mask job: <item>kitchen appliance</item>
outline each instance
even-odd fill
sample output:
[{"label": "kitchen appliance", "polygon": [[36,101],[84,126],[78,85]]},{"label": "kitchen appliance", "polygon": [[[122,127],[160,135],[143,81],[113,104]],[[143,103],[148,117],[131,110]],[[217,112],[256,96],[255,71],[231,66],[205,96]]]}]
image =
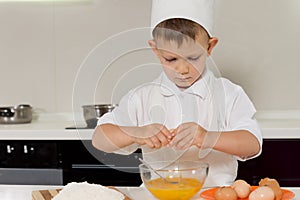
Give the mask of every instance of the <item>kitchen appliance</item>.
[{"label": "kitchen appliance", "polygon": [[291,139],[281,138],[283,139],[264,139],[263,142],[262,151],[261,155],[253,159],[247,160],[246,162],[242,161],[239,161],[239,166],[237,179],[242,179],[246,181],[251,185],[258,185],[259,181],[263,178],[268,177],[273,178],[277,180],[281,186],[288,187],[300,187],[300,175],[299,171],[300,167],[299,152],[300,139],[293,138]]},{"label": "kitchen appliance", "polygon": [[4,140],[0,142],[0,184],[26,184],[33,185],[37,184],[46,185],[62,185],[63,181],[63,172],[62,167],[61,154],[57,143],[53,141],[38,141],[16,140],[8,141],[10,140]]},{"label": "kitchen appliance", "polygon": [[124,186],[139,186],[141,183],[138,167],[141,154],[140,150],[130,155],[120,155],[112,153],[105,153],[94,148],[91,140],[4,140],[0,140],[0,184],[37,185],[65,185],[71,182],[81,182],[86,181],[90,183],[95,183],[109,186],[113,185]]},{"label": "kitchen appliance", "polygon": [[76,140],[72,141],[63,141],[63,145],[61,147],[63,158],[62,156],[63,164],[63,183],[64,185],[71,182],[79,182],[86,181],[90,183],[95,183],[107,186],[115,185],[122,186],[139,186],[142,182],[140,177],[138,165],[140,164],[139,158],[143,157],[142,156],[140,149],[133,153],[129,155],[121,155],[112,153],[108,153],[98,150],[92,146],[92,140],[87,140],[79,141]]},{"label": "kitchen appliance", "polygon": [[87,124],[87,128],[95,128],[97,124],[98,119],[104,114],[108,112],[110,112],[118,105],[116,104],[98,104],[94,105],[86,105],[82,106],[83,110],[83,112],[84,118]]},{"label": "kitchen appliance", "polygon": [[0,124],[15,124],[30,123],[32,120],[32,108],[30,105],[26,104],[21,104],[15,107],[0,107]]}]

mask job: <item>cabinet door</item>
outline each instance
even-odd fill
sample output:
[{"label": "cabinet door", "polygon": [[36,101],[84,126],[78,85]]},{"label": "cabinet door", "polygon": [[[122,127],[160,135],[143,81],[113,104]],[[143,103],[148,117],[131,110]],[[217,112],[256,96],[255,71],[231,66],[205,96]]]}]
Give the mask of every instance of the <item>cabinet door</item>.
[{"label": "cabinet door", "polygon": [[54,141],[40,141],[14,140],[8,141],[0,141],[0,184],[25,184],[34,185],[38,184],[49,185],[61,185],[63,181],[61,165],[60,154],[57,148],[57,143]]},{"label": "cabinet door", "polygon": [[260,179],[266,177],[273,178],[277,179],[280,185],[288,187],[300,187],[300,159],[299,155],[300,151],[300,139],[264,139],[262,153],[259,157],[243,162],[239,162],[238,178],[247,180],[251,185],[257,185]]},{"label": "cabinet door", "polygon": [[140,177],[139,172],[138,166],[140,162],[137,157],[141,156],[139,152],[134,153],[130,155],[120,155],[112,153],[106,153],[102,151],[95,149],[92,145],[90,140],[85,141],[63,141],[61,144],[62,148],[63,162],[63,180],[64,184],[75,181],[78,182],[87,181],[91,183],[95,183],[105,185],[133,186],[139,186],[142,182]]},{"label": "cabinet door", "polygon": [[58,168],[60,165],[60,156],[57,147],[57,143],[54,141],[39,141],[14,140],[10,141],[0,141],[0,167],[15,168]]}]

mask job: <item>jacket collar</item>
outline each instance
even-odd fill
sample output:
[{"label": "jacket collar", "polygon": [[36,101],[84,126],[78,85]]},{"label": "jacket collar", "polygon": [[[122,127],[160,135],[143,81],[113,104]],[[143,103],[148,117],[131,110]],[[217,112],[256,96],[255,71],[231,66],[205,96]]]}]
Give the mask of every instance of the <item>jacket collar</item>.
[{"label": "jacket collar", "polygon": [[183,94],[184,93],[189,94],[196,95],[202,98],[203,99],[205,99],[210,92],[210,87],[213,75],[212,72],[206,69],[200,77],[200,79],[196,81],[193,85],[186,89],[182,91],[171,81],[169,79],[164,72],[161,75],[161,80],[160,84],[161,94],[167,97],[170,96]]}]

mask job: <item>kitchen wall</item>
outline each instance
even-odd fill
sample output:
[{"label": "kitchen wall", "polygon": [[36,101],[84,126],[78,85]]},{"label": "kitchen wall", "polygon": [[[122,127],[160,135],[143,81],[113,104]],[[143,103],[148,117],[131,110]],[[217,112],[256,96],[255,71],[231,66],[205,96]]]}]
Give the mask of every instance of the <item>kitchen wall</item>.
[{"label": "kitchen wall", "polygon": [[[29,103],[42,112],[69,112],[73,111],[72,104],[78,109],[79,104],[100,103],[111,102],[116,103],[126,91],[146,81],[151,80],[159,74],[160,68],[155,57],[147,46],[148,31],[151,4],[151,0],[91,0],[81,2],[77,1],[53,2],[12,2],[0,3],[0,105],[15,105],[21,103]],[[218,0],[216,16],[215,34],[219,39],[219,43],[212,56],[222,75],[243,86],[258,110],[285,110],[300,109],[300,100],[299,77],[300,71],[298,58],[300,29],[298,25],[300,21],[300,2],[296,0],[247,0],[243,1],[235,0]]]},{"label": "kitchen wall", "polygon": [[214,55],[215,59],[222,71],[224,76],[243,86],[246,91],[254,102],[258,110],[291,110],[300,108],[300,90],[298,86],[300,82],[299,76],[300,68],[300,63],[298,56],[300,49],[300,39],[299,41],[300,27],[296,25],[300,23],[300,1],[296,0],[290,0],[286,1],[278,0],[248,0],[244,1],[232,0],[226,0],[226,3],[221,0],[223,5],[218,7],[216,29],[217,34],[220,39],[220,44]]}]

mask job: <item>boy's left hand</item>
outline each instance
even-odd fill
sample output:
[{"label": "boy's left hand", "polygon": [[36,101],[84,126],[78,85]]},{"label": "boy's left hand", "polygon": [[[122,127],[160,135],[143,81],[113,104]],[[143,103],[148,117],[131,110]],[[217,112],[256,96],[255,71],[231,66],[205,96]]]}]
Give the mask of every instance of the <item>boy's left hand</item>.
[{"label": "boy's left hand", "polygon": [[188,122],[182,124],[175,129],[173,133],[175,134],[174,138],[171,141],[169,146],[177,148],[182,150],[192,146],[193,145],[195,145],[200,148],[207,132],[205,129],[196,123],[192,122]]}]

